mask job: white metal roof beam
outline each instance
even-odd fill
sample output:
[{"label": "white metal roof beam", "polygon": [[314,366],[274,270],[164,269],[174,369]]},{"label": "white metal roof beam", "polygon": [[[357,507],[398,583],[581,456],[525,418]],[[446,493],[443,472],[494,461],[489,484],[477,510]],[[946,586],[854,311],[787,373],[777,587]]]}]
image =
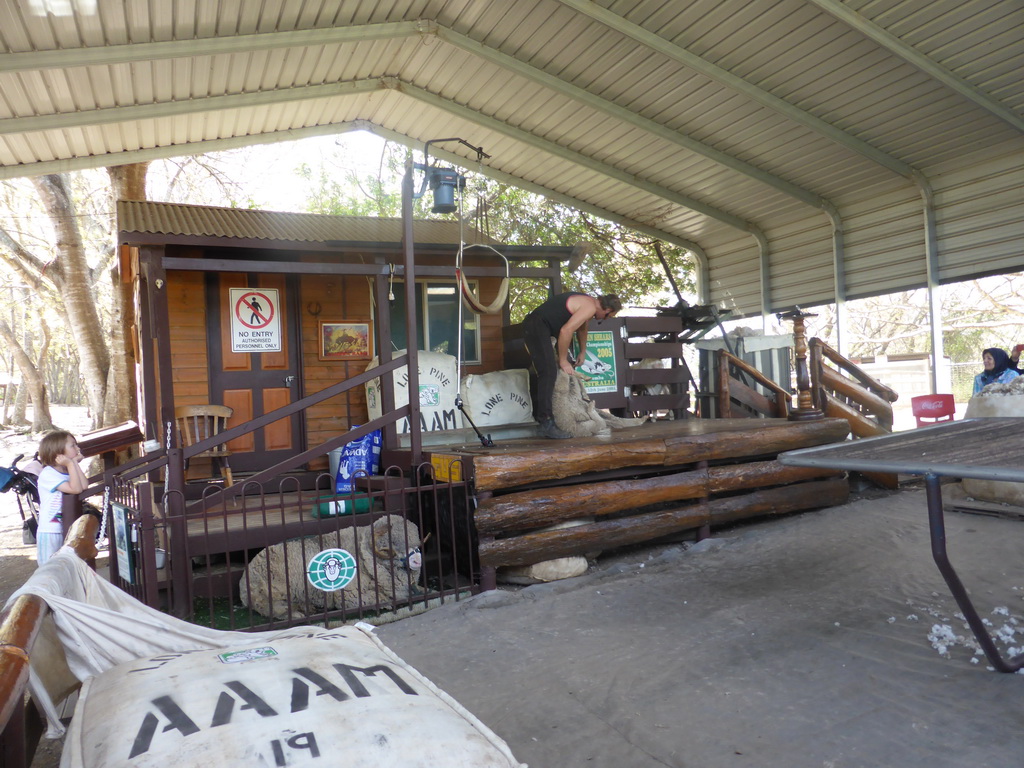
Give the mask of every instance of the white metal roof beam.
[{"label": "white metal roof beam", "polygon": [[572,99],[632,125],[711,160],[723,166],[759,181],[815,208],[823,208],[823,198],[810,191],[673,129],[642,116],[553,75],[443,26],[438,25],[435,32],[441,40],[535,82]]},{"label": "white metal roof beam", "polygon": [[[486,166],[472,169],[503,184],[514,186],[621,225],[655,238],[680,246],[692,254],[697,264],[697,292],[700,302],[709,302],[710,279],[708,258],[702,246],[695,242],[629,218],[568,195]],[[359,121],[367,131],[410,148],[422,151],[424,143],[399,133],[364,121]],[[468,169],[466,158],[434,145],[431,149],[431,156]]]},{"label": "white metal roof beam", "polygon": [[304,100],[370,93],[386,87],[509,136],[543,151],[589,168],[712,218],[744,232],[754,232],[757,227],[734,215],[638,177],[493,118],[481,114],[451,100],[391,77],[384,77],[317,86],[303,86],[248,93],[148,104],[0,120],[0,134],[73,128],[147,119],[157,119],[209,111],[255,107]]},{"label": "white metal roof beam", "polygon": [[432,23],[423,21],[409,21],[344,27],[338,27],[159,42],[125,44],[97,47],[0,54],[0,72],[106,65],[165,59],[269,50],[291,47],[303,47],[412,36],[432,31]]},{"label": "white metal roof beam", "polygon": [[[37,163],[28,168],[21,166],[0,166],[0,180],[97,168],[211,153],[259,144],[268,144],[357,131],[369,131],[392,141],[422,150],[423,142],[363,120],[354,120],[347,123],[336,123],[254,135],[193,141],[169,146],[158,146],[133,151]],[[630,228],[689,251],[697,265],[697,295],[700,301],[709,301],[711,297],[711,284],[708,256],[700,245],[670,232],[610,211],[535,183],[492,168],[482,167],[479,172],[504,184],[510,184],[574,208]],[[460,166],[466,162],[465,158],[433,146],[430,155]]]},{"label": "white metal roof beam", "polygon": [[757,226],[739,217],[677,192],[645,180],[611,165],[602,162],[494,118],[482,114],[472,109],[395,78],[385,78],[399,91],[423,102],[550,154],[652,194],[668,201],[702,214],[743,232],[753,233],[761,231]]},{"label": "white metal roof beam", "polygon": [[682,47],[663,38],[588,0],[557,0],[562,4],[611,28],[763,105],[855,152],[900,175],[913,179],[915,169],[910,165],[888,154],[866,142],[723,69],[706,61]]},{"label": "white metal roof beam", "polygon": [[[829,204],[814,193],[686,135],[637,114],[517,59],[430,20],[363,25],[351,27],[264,33],[192,40],[133,44],[0,55],[0,72],[113,64],[232,53],[431,35],[472,54],[635,126],[744,175],[759,181],[815,208],[824,208]],[[111,122],[121,121],[112,117]]]},{"label": "white metal roof beam", "polygon": [[806,0],[867,37],[884,48],[1005,122],[1020,132],[1024,132],[1024,118],[1003,104],[920,52],[883,28],[852,10],[837,0]]},{"label": "white metal roof beam", "polygon": [[[363,120],[352,121],[258,134],[200,141],[99,155],[41,162],[26,166],[0,166],[0,180],[105,167],[234,149],[250,146],[298,140],[306,138],[365,130],[405,145],[422,149],[422,142]],[[698,265],[698,293],[702,301],[707,301],[709,283],[707,258],[703,248],[697,243],[559,192],[484,166],[480,172],[502,183],[510,184],[541,195],[684,248],[693,253]],[[461,165],[467,159],[433,146],[431,153],[449,162]]]},{"label": "white metal roof beam", "polygon": [[366,125],[355,123],[327,124],[265,133],[189,142],[171,145],[45,161],[29,164],[0,166],[0,180],[29,177],[122,165],[189,155],[198,155],[256,145],[269,144],[365,129]]},{"label": "white metal roof beam", "polygon": [[51,130],[58,130],[139,120],[167,118],[204,112],[265,106],[296,101],[371,93],[388,87],[377,78],[324,85],[307,86],[164,102],[17,118],[0,119],[0,134],[7,134]]}]

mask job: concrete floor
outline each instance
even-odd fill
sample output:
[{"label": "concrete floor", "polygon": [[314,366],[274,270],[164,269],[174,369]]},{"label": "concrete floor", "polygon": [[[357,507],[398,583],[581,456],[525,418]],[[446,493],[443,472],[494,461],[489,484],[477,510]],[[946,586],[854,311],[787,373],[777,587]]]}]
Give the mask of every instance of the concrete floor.
[{"label": "concrete floor", "polygon": [[[796,768],[1024,767],[1024,676],[994,673],[972,647],[973,640],[930,556],[924,492],[907,490],[834,508],[740,528],[695,546],[636,551],[604,563],[584,577],[520,590],[486,593],[377,630],[382,640],[506,739],[518,759],[534,767],[645,768],[649,766]],[[1024,523],[952,512],[947,517],[950,556],[980,610],[1004,636],[998,647],[1024,646]]]}]

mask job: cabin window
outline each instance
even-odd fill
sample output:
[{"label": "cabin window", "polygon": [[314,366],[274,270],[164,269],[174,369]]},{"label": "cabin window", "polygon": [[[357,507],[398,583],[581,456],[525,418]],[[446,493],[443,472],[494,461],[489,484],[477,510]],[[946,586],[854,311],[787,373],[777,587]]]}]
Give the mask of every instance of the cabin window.
[{"label": "cabin window", "polygon": [[[417,348],[457,356],[457,331],[460,296],[455,281],[424,280],[417,281],[416,300],[418,344]],[[394,286],[395,300],[390,303],[391,336],[396,349],[406,348],[406,306],[404,286],[396,279]],[[462,311],[463,329],[462,359],[464,363],[476,364],[480,363],[479,317],[464,306]],[[479,292],[477,281],[468,281],[475,294]]]}]

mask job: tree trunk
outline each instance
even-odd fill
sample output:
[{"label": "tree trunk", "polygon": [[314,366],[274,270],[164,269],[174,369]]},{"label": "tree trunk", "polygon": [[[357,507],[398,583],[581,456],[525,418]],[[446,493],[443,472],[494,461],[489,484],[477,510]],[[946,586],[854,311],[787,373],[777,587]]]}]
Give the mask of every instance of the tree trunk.
[{"label": "tree trunk", "polygon": [[[122,282],[119,271],[115,268],[111,273],[113,304],[112,310],[111,349],[116,351],[108,380],[107,402],[104,424],[111,425],[138,417],[137,393],[134,380],[135,354],[127,329],[135,323],[131,284]],[[107,168],[112,187],[112,199],[115,204],[120,200],[146,201],[146,177],[149,163],[138,163]]]},{"label": "tree trunk", "polygon": [[87,395],[94,427],[102,427],[110,363],[110,354],[92,288],[92,280],[78,221],[65,174],[51,174],[32,179],[56,232],[58,258],[51,268],[53,282],[61,293],[68,322],[73,330],[79,352],[81,369],[86,381]]},{"label": "tree trunk", "polygon": [[[46,431],[54,429],[50,412],[45,382],[40,366],[36,365],[18,341],[7,323],[0,318],[0,336],[7,345],[22,375],[22,389],[31,399],[33,406],[32,432]],[[47,333],[40,354],[40,360],[44,359],[49,340]],[[24,408],[21,412],[22,421],[24,421]],[[17,414],[17,401],[16,399],[15,418]],[[23,394],[19,391],[19,398]]]},{"label": "tree trunk", "polygon": [[9,423],[16,426],[25,426],[29,424],[26,416],[28,398],[27,389],[23,384],[19,384],[15,388],[12,410]]},{"label": "tree trunk", "polygon": [[118,271],[114,269],[109,275],[112,282],[112,326],[110,330],[111,349],[117,351],[109,370],[104,418],[104,423],[108,426],[121,423],[133,418],[137,419],[137,400],[133,377],[135,362],[134,350],[125,331],[126,325],[131,324],[132,320],[126,313],[132,314],[131,302],[126,299]]},{"label": "tree trunk", "polygon": [[146,193],[146,178],[149,162],[108,167],[107,171],[112,185],[112,196],[114,201],[124,200],[143,201],[148,199]]}]

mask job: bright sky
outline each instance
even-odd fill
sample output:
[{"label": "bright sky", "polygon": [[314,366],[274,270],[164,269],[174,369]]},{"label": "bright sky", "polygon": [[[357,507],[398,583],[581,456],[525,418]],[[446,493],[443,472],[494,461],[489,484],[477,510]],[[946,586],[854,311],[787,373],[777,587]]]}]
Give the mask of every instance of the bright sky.
[{"label": "bright sky", "polygon": [[385,140],[369,132],[359,131],[336,136],[314,137],[298,141],[253,147],[246,151],[250,159],[239,168],[237,179],[262,209],[303,213],[306,197],[305,182],[294,170],[305,163],[315,170],[321,166],[336,170],[340,181],[348,170],[355,170],[361,175],[375,173],[381,161]]}]

